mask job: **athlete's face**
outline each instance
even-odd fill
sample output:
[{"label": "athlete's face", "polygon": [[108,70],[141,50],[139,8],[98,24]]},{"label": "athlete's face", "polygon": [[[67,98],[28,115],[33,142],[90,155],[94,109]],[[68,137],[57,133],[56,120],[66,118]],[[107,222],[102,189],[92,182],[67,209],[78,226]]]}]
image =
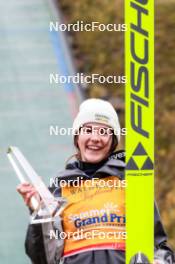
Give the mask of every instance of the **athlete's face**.
[{"label": "athlete's face", "polygon": [[108,157],[111,148],[112,142],[112,129],[106,125],[103,125],[98,123],[92,122],[94,123],[87,123],[81,128],[80,133],[78,136],[77,142],[80,152],[82,161],[86,162],[95,163],[99,162],[104,159]]}]

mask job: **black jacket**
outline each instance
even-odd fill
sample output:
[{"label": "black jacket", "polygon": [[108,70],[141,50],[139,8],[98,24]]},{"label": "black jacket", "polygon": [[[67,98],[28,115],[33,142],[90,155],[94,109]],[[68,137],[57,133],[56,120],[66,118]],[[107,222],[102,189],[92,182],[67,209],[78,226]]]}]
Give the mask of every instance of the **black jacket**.
[{"label": "black jacket", "polygon": [[[107,250],[96,250],[78,254],[68,257],[63,260],[61,258],[62,252],[64,245],[62,240],[50,239],[48,233],[50,229],[55,228],[62,230],[61,220],[53,224],[50,223],[29,225],[26,237],[25,246],[27,255],[29,256],[33,264],[59,264],[61,260],[63,264],[125,264],[125,251]],[[58,179],[76,179],[83,176],[84,179],[88,179],[94,177],[105,177],[111,175],[119,177],[121,180],[124,179],[124,171],[125,167],[124,158],[124,152],[117,152],[107,159],[97,164],[91,164],[85,163],[78,161],[71,163],[69,163],[64,171],[59,173]],[[161,222],[159,213],[156,204],[155,206],[155,223],[154,227],[155,233],[155,258],[159,259],[163,259],[165,264],[174,263],[172,250],[167,246],[166,242],[167,238]],[[56,196],[60,196],[60,188],[55,188],[53,185],[49,190]],[[172,261],[167,263],[166,258],[170,259]]]}]

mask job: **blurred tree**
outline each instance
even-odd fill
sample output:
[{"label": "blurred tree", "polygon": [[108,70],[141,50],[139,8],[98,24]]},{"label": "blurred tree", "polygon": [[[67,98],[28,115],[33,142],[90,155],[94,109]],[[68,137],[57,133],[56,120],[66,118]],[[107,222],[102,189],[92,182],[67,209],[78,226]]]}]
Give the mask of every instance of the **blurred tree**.
[{"label": "blurred tree", "polygon": [[[124,71],[123,44],[123,32],[102,32],[98,31],[90,32],[82,31],[84,32],[74,32],[74,34],[71,34],[73,39],[72,42],[73,51],[77,64],[79,71],[89,74],[98,73],[105,76],[112,75],[124,75]],[[94,1],[90,0],[80,1],[82,0],[76,0],[73,5],[70,0],[60,0],[59,3],[66,17],[67,23],[75,23],[78,21],[82,21],[85,23],[89,23],[95,21],[106,24],[110,23],[119,24],[123,24],[123,5],[121,0],[117,0],[113,1],[109,0],[98,0]],[[120,87],[116,84],[105,85],[108,96],[112,96],[116,94],[115,90],[117,90],[117,95],[124,96],[124,85]],[[93,93],[91,91],[92,86],[89,86],[87,96]]]}]

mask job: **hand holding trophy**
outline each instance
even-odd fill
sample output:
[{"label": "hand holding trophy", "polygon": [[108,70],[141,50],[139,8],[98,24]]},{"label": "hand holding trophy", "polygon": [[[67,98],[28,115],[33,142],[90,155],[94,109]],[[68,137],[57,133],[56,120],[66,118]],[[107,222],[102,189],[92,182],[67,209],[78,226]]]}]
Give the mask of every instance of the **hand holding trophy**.
[{"label": "hand holding trophy", "polygon": [[37,174],[21,152],[17,147],[9,147],[7,154],[9,160],[19,179],[21,183],[17,188],[17,190],[22,196],[26,204],[29,208],[33,210],[31,217],[31,224],[42,223],[47,222],[54,221],[55,217],[59,216],[64,209],[67,203],[66,199],[61,197],[57,198],[54,197],[45,185],[42,180]]},{"label": "hand holding trophy", "polygon": [[36,190],[31,184],[27,182],[24,182],[22,183],[17,186],[17,190],[24,200],[25,204],[33,211],[38,209],[40,205],[41,199],[39,194]]}]

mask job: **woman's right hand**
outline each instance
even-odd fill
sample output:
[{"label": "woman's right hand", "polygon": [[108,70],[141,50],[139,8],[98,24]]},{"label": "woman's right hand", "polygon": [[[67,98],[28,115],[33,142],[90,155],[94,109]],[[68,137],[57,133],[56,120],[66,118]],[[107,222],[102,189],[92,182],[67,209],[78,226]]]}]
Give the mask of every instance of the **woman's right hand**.
[{"label": "woman's right hand", "polygon": [[17,190],[18,192],[22,197],[25,203],[29,208],[33,210],[37,208],[35,208],[33,207],[31,199],[33,196],[38,202],[39,205],[40,201],[41,200],[39,195],[35,188],[29,183],[27,182],[25,183],[20,184],[17,186]]}]

